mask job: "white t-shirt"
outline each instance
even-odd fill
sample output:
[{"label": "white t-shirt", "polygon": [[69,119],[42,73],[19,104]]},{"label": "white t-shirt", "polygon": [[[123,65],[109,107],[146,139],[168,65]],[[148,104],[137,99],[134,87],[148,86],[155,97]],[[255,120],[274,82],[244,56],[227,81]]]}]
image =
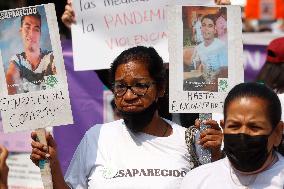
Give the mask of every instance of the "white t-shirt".
[{"label": "white t-shirt", "polygon": [[46,85],[44,81],[45,79],[44,77],[48,75],[52,75],[53,74],[50,69],[54,64],[54,60],[53,62],[54,57],[52,51],[44,50],[40,50],[40,62],[38,66],[35,70],[32,70],[32,66],[26,58],[25,52],[20,53],[15,55],[11,58],[10,62],[14,64],[18,70],[20,74],[20,78],[14,82],[18,85],[17,89],[17,93],[23,93],[42,90],[46,88]]},{"label": "white t-shirt", "polygon": [[[181,186],[181,189],[210,189],[208,188],[217,189],[236,189],[247,188],[242,186],[239,181],[237,177],[231,167],[228,158],[225,158],[218,161],[209,164],[203,165],[189,172],[184,179]],[[246,180],[246,183],[252,182],[250,186],[249,184],[249,188],[256,189],[283,189],[284,185],[284,157],[277,153],[279,159],[273,166],[266,170],[258,174],[256,177],[252,176]]]},{"label": "white t-shirt", "polygon": [[195,65],[197,64],[194,62],[200,62],[206,66],[208,67],[210,65],[213,67],[211,68],[215,70],[223,66],[228,66],[227,50],[224,42],[218,39],[219,38],[214,38],[213,42],[208,46],[205,46],[204,42],[203,42],[197,46],[196,45],[195,51],[196,51],[193,58],[194,64]]},{"label": "white t-shirt", "polygon": [[190,161],[185,141],[185,128],[168,121],[173,129],[173,133],[167,137],[158,137],[142,133],[135,134],[129,131],[122,120],[117,121],[101,125],[97,125],[88,130],[77,149],[75,153],[65,176],[65,180],[69,186],[75,189],[87,188],[90,189],[155,189],[175,189],[179,188],[183,178],[190,169]]},{"label": "white t-shirt", "polygon": [[228,66],[228,58],[227,49],[225,43],[217,38],[214,38],[213,42],[208,46],[205,46],[204,42],[200,43],[199,45],[195,47],[195,50],[192,58],[192,62],[196,69],[199,64],[203,64],[203,76],[206,81],[210,81],[214,79],[216,74],[219,73],[221,67],[225,67]]}]

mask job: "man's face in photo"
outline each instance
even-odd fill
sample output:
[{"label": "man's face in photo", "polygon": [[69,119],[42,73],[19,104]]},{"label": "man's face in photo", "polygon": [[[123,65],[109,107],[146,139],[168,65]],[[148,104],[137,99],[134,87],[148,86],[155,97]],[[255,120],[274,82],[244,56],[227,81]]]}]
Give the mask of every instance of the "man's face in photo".
[{"label": "man's face in photo", "polygon": [[41,28],[41,22],[39,18],[32,16],[25,16],[21,27],[20,30],[20,31],[25,48],[27,48],[30,52],[34,52],[35,50],[40,48],[40,44]]},{"label": "man's face in photo", "polygon": [[209,40],[214,39],[216,31],[215,25],[213,21],[214,20],[212,20],[208,18],[204,18],[202,21],[202,28],[201,26],[202,35],[204,39],[205,40]]}]

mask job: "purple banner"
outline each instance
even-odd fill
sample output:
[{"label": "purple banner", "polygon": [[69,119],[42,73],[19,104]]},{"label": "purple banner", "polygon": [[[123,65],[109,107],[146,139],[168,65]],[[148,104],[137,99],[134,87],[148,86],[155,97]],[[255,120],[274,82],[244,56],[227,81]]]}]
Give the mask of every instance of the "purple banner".
[{"label": "purple banner", "polygon": [[[71,41],[63,41],[62,44],[64,58],[67,75],[68,84],[73,117],[74,121],[74,124],[66,126],[58,127],[54,127],[54,136],[57,143],[58,152],[59,160],[60,160],[63,173],[65,174],[66,170],[79,143],[82,138],[87,130],[92,126],[98,123],[103,123],[103,84],[102,84],[94,71],[88,71],[76,72],[74,71],[73,62],[72,46]],[[95,58],[91,60],[95,65]]]},{"label": "purple banner", "polygon": [[266,57],[266,46],[260,45],[244,45],[244,55],[245,59],[244,68],[245,72],[244,74],[245,78],[244,78],[246,82],[251,81],[255,81],[258,73],[262,67],[265,61]]}]

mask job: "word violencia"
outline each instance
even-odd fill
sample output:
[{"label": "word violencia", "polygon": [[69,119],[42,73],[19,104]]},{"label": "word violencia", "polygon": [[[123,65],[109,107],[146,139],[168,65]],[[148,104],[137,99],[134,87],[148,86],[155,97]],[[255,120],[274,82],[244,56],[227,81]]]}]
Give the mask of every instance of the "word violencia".
[{"label": "word violencia", "polygon": [[14,9],[15,10],[1,11],[0,14],[0,20],[12,18],[16,17],[20,17],[32,14],[36,14],[37,12],[37,11],[36,7],[26,7],[28,8]]},{"label": "word violencia", "polygon": [[139,34],[131,36],[121,37],[115,37],[105,40],[105,41],[107,45],[110,49],[118,48],[128,46],[135,46],[145,44],[151,44],[153,45],[158,42],[164,39],[167,39],[167,35],[166,32],[151,32],[153,33],[143,34]]}]

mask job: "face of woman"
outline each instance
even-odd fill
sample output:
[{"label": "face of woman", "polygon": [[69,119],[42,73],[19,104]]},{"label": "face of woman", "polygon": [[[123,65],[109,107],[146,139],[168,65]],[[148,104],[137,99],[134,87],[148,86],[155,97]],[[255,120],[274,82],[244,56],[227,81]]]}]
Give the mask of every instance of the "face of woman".
[{"label": "face of woman", "polygon": [[[137,112],[141,111],[150,106],[153,102],[157,100],[159,92],[158,93],[157,86],[153,78],[151,77],[146,64],[140,60],[134,60],[127,63],[119,65],[115,73],[115,85],[118,88],[122,88],[128,86],[132,86],[131,90],[129,87],[128,87],[126,91],[123,95],[115,95],[115,103],[118,109],[119,110],[127,112]],[[141,94],[136,93],[138,88],[143,89]],[[115,88],[114,91],[115,93]]]},{"label": "face of woman", "polygon": [[252,174],[257,173],[263,170],[273,162],[273,147],[278,146],[281,140],[282,129],[282,125],[281,121],[273,130],[268,114],[268,102],[258,97],[240,97],[235,99],[228,104],[226,115],[224,133],[224,149],[232,165],[238,170],[244,172],[248,172]]},{"label": "face of woman", "polygon": [[228,105],[224,131],[224,133],[233,134],[237,134],[242,133],[253,136],[260,135],[270,135],[268,142],[268,149],[272,149],[272,146],[278,143],[278,135],[275,135],[275,131],[271,134],[272,130],[272,126],[268,117],[267,112],[267,102],[260,98],[256,97],[242,97],[234,100]]}]

